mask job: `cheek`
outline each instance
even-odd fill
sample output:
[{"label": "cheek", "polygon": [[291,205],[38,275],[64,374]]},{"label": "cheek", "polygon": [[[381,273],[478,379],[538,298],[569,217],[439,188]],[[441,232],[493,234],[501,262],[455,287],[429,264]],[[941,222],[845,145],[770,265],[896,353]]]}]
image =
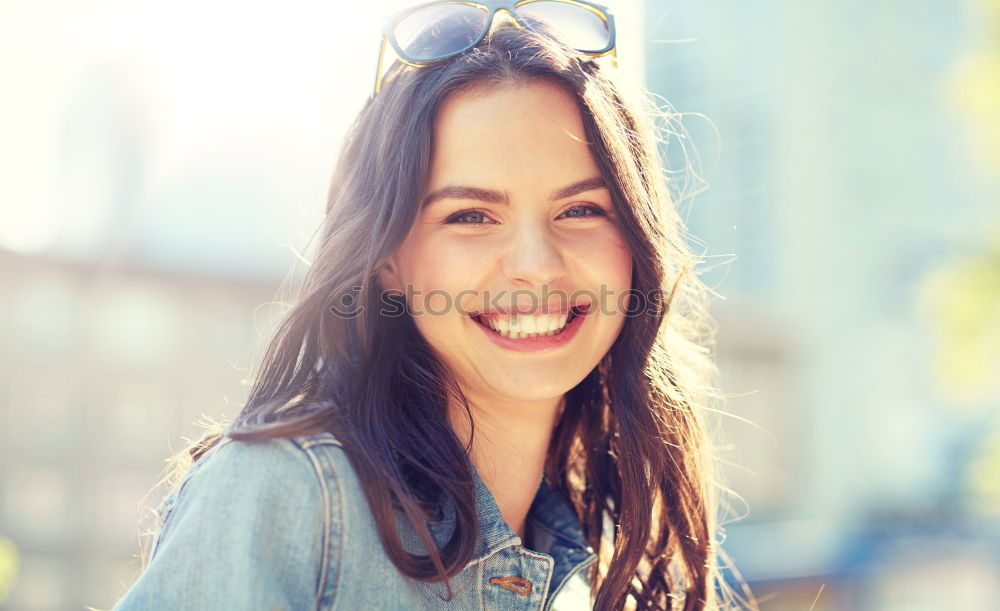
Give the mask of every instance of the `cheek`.
[{"label": "cheek", "polygon": [[438,289],[447,289],[450,284],[449,280],[455,272],[449,261],[448,255],[431,240],[419,237],[411,237],[400,251],[402,278],[404,283],[412,292],[414,300],[424,299],[428,292]]},{"label": "cheek", "polygon": [[631,253],[624,240],[617,231],[596,231],[572,246],[574,266],[578,271],[582,284],[594,300],[599,315],[594,319],[594,340],[600,350],[606,350],[625,322],[629,306],[630,292],[632,284],[632,260]]},{"label": "cheek", "polygon": [[470,281],[476,277],[477,271],[483,268],[492,255],[488,244],[476,236],[453,236],[442,235],[415,238],[405,250],[406,270],[405,274],[416,288],[462,289],[468,286]]},{"label": "cheek", "polygon": [[592,282],[615,291],[624,291],[631,287],[631,254],[619,232],[601,231],[582,236],[572,241],[571,247],[574,254],[573,258],[583,275]]},{"label": "cheek", "polygon": [[457,341],[464,321],[464,308],[469,307],[469,303],[456,303],[456,298],[463,298],[470,287],[476,285],[478,272],[486,267],[483,261],[485,249],[475,247],[467,240],[450,236],[428,236],[412,238],[400,251],[401,260],[405,262],[401,267],[404,286],[409,292],[416,326],[423,336],[437,347]]}]

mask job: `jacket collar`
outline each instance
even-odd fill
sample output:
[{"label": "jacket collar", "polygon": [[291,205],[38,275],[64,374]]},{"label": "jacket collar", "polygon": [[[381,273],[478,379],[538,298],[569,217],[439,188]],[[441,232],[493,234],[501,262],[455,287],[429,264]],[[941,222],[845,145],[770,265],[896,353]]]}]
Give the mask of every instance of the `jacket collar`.
[{"label": "jacket collar", "polygon": [[[542,477],[526,519],[531,531],[531,549],[552,557],[549,598],[544,608],[548,609],[563,588],[572,574],[596,561],[597,555],[587,543],[575,512],[568,500]],[[470,565],[480,561],[504,548],[522,544],[522,540],[504,520],[493,495],[469,460],[470,468],[475,481],[477,512],[481,527],[480,554]]]},{"label": "jacket collar", "polygon": [[[584,537],[582,529],[574,510],[565,496],[551,486],[543,477],[540,482],[527,516],[533,535],[532,546],[538,551],[552,556],[557,564],[557,572],[562,572],[559,566],[567,563],[574,564],[586,559],[594,553]],[[476,510],[480,528],[480,534],[476,556],[470,564],[480,561],[505,548],[524,544],[522,540],[505,521],[492,493],[480,476],[470,457],[466,455],[467,464],[474,478]],[[454,530],[457,515],[453,504],[446,501],[443,507],[443,520],[429,524],[431,535],[439,546],[443,546],[449,539]],[[404,546],[412,553],[427,554],[414,529],[401,511],[397,509],[397,527],[402,535]]]},{"label": "jacket collar", "polygon": [[[554,552],[570,552],[573,557],[584,557],[592,551],[586,540],[575,512],[568,500],[542,477],[526,518],[532,528],[534,537],[533,546],[544,548],[536,550],[555,556]],[[477,514],[481,527],[480,556],[484,557],[508,546],[524,544],[522,540],[505,521],[493,495],[480,476],[471,459],[467,455],[467,462],[475,482]]]}]

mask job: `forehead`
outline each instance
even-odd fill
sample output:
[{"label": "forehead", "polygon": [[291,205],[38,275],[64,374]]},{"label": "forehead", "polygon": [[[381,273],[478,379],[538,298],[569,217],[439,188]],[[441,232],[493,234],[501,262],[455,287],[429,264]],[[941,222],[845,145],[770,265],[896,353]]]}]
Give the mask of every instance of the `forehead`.
[{"label": "forehead", "polygon": [[455,93],[442,104],[435,123],[435,140],[428,189],[459,181],[470,185],[515,191],[518,186],[548,188],[599,174],[584,132],[582,116],[572,95],[556,83],[538,80],[504,86],[498,89],[469,89]]}]

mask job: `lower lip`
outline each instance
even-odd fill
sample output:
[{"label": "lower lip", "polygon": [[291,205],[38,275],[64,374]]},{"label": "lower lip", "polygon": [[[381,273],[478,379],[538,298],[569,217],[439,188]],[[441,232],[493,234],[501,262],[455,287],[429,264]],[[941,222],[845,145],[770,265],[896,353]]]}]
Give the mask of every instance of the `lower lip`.
[{"label": "lower lip", "polygon": [[472,324],[481,329],[494,343],[503,348],[523,352],[544,352],[556,349],[570,342],[590,313],[586,312],[577,314],[563,329],[560,333],[550,336],[540,336],[517,339],[508,338],[501,335],[475,320],[471,320]]}]

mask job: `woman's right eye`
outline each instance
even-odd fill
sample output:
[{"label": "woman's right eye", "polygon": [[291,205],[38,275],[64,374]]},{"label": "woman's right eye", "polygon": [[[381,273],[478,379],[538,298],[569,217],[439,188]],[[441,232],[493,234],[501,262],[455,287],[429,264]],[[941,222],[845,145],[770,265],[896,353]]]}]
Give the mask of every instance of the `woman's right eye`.
[{"label": "woman's right eye", "polygon": [[476,210],[466,210],[454,214],[448,217],[445,222],[448,224],[485,224],[488,218],[484,212]]}]

